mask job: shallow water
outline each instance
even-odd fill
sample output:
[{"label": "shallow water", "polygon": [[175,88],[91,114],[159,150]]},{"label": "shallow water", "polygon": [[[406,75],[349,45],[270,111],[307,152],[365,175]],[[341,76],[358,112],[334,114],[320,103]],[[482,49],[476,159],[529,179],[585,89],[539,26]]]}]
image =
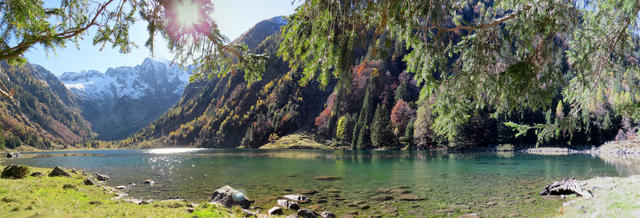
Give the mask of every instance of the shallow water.
[{"label": "shallow water", "polygon": [[[562,201],[558,198],[542,198],[536,194],[549,182],[567,177],[583,179],[598,176],[627,176],[635,171],[621,170],[599,158],[586,155],[543,156],[514,153],[449,153],[418,151],[329,151],[307,150],[244,150],[222,149],[154,149],[150,150],[120,150],[32,153],[21,159],[6,160],[4,164],[17,163],[32,166],[77,168],[109,175],[111,179],[108,185],[122,185],[137,183],[127,191],[131,196],[146,199],[164,199],[177,196],[193,201],[206,201],[215,188],[227,185],[242,190],[260,206],[266,209],[274,206],[276,197],[309,189],[319,191],[314,195],[309,195],[313,202],[303,207],[310,207],[318,211],[328,210],[339,214],[357,211],[360,215],[407,216],[427,217],[434,216],[453,216],[465,213],[477,213],[483,216],[538,216],[556,212]],[[421,199],[416,201],[400,201],[398,192],[408,192]],[[317,181],[316,176],[337,176],[343,179],[335,181]],[[378,201],[372,199],[385,195],[392,196],[394,200]],[[142,184],[147,178],[157,182],[154,186]],[[357,208],[368,204],[368,209]],[[383,193],[395,187],[392,193]]]}]

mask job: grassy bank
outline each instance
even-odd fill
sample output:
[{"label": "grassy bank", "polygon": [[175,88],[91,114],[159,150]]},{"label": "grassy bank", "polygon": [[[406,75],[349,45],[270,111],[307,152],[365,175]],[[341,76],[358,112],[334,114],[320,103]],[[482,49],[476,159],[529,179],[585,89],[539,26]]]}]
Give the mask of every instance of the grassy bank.
[{"label": "grassy bank", "polygon": [[51,169],[30,167],[29,174],[40,171],[45,176],[28,176],[23,179],[0,179],[0,217],[32,217],[36,216],[55,217],[91,217],[95,216],[106,217],[224,217],[230,217],[231,213],[226,209],[207,203],[189,205],[195,206],[193,214],[188,211],[189,203],[177,200],[171,201],[157,201],[144,205],[129,203],[123,200],[112,200],[115,194],[111,192],[108,187],[82,184],[85,177],[80,173],[71,173],[71,177],[47,177]]},{"label": "grassy bank", "polygon": [[337,148],[321,143],[315,140],[311,135],[303,134],[293,134],[285,136],[278,139],[273,142],[266,144],[260,147],[260,149],[315,149],[332,150]]},{"label": "grassy bank", "polygon": [[560,212],[562,216],[567,217],[640,217],[640,193],[637,191],[640,190],[640,174],[626,178],[608,177],[603,178],[599,177],[587,180],[586,188],[592,191],[594,197],[590,199],[582,198],[578,198],[566,202]]}]

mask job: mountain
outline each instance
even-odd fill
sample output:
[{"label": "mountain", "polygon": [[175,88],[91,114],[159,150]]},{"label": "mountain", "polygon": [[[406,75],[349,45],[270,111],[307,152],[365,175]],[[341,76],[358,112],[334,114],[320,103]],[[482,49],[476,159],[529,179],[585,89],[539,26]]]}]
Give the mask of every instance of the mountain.
[{"label": "mountain", "polygon": [[181,69],[178,65],[171,65],[167,62],[158,61],[147,57],[142,64],[132,67],[124,67],[110,68],[104,73],[96,71],[85,71],[78,73],[68,72],[62,74],[59,78],[67,88],[80,97],[79,104],[83,115],[92,125],[98,139],[107,140],[122,139],[146,126],[165,112],[168,108],[177,103],[189,79],[190,71]]},{"label": "mountain", "polygon": [[0,99],[0,123],[2,127],[0,134],[0,145],[10,148],[14,148],[24,144],[43,149],[50,148],[57,144],[72,144],[80,142],[93,136],[90,123],[83,118],[80,113],[80,106],[81,98],[66,88],[63,83],[59,81],[55,75],[40,66],[27,63],[23,66],[11,66],[4,62],[0,62],[0,80],[14,93],[13,100],[4,97]]}]

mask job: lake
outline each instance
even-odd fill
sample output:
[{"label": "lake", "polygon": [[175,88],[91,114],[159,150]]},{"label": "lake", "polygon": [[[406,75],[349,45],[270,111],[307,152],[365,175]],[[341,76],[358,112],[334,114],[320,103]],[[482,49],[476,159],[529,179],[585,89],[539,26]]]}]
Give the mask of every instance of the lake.
[{"label": "lake", "polygon": [[[82,169],[92,173],[108,174],[112,179],[106,183],[113,186],[134,183],[127,191],[131,196],[144,199],[163,199],[179,197],[195,202],[208,200],[213,190],[224,185],[229,185],[244,192],[259,206],[267,210],[276,204],[276,198],[283,195],[313,190],[319,192],[309,196],[313,202],[302,207],[311,207],[319,212],[326,210],[340,214],[356,212],[360,215],[407,216],[423,217],[438,216],[454,216],[466,213],[477,213],[483,216],[538,216],[556,212],[564,201],[558,197],[542,197],[537,195],[547,183],[567,177],[585,179],[600,176],[626,176],[637,173],[619,164],[610,164],[599,158],[586,155],[543,156],[518,153],[453,153],[426,151],[355,151],[281,150],[197,149],[152,149],[148,150],[116,150],[25,153],[25,158],[5,160],[3,164],[15,163],[39,167],[51,167],[58,166]],[[329,181],[315,180],[320,176],[338,176],[341,180]],[[153,187],[142,183],[148,178],[157,182]]]}]

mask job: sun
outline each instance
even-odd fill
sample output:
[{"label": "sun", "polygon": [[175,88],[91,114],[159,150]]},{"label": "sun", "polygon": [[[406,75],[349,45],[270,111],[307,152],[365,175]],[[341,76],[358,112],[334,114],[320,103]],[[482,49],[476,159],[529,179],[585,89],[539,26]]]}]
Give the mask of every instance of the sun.
[{"label": "sun", "polygon": [[201,6],[194,0],[183,0],[178,2],[174,10],[176,10],[176,22],[180,25],[185,29],[192,29],[198,24],[196,23],[202,22],[202,19],[200,10]]},{"label": "sun", "polygon": [[211,0],[171,0],[169,6],[167,9],[167,19],[168,23],[167,27],[171,36],[175,39],[180,39],[187,35],[207,34],[211,27],[212,26],[211,15],[213,8]]}]

